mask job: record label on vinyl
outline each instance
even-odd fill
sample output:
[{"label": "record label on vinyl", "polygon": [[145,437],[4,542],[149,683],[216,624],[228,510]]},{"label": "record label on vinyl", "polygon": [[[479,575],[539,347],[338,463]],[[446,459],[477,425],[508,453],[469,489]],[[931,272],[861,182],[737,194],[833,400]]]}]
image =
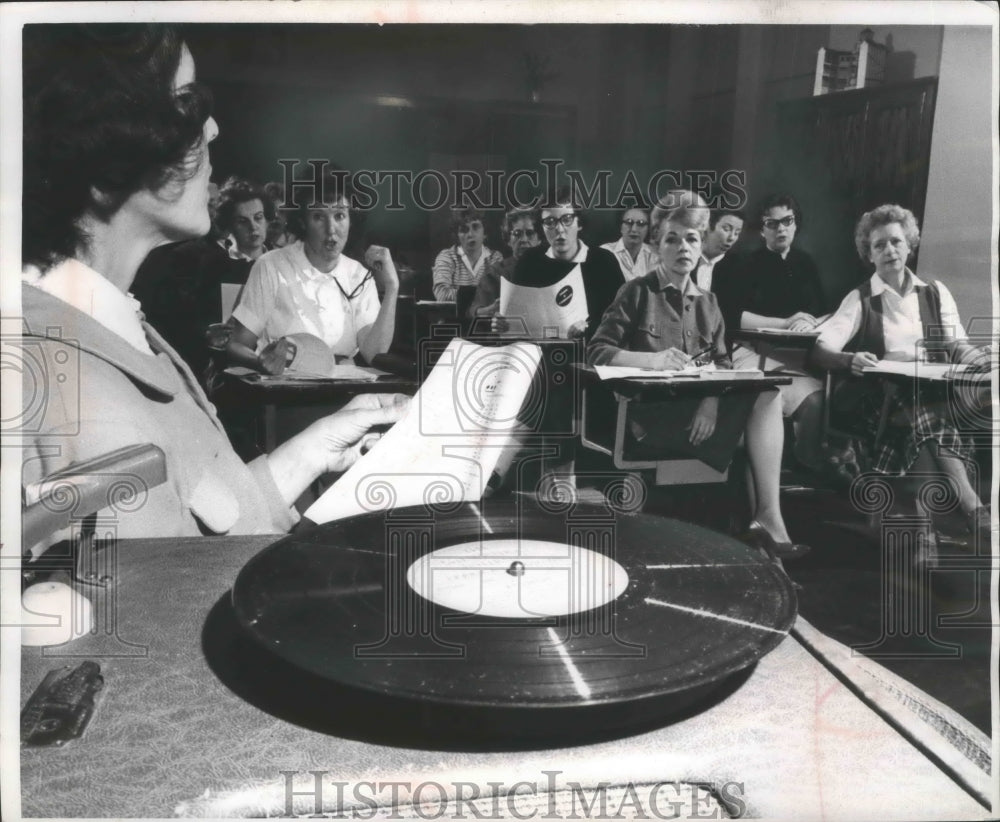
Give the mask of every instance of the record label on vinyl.
[{"label": "record label on vinyl", "polygon": [[533,539],[492,539],[479,542],[467,542],[432,551],[410,564],[406,574],[406,581],[415,592],[437,605],[469,614],[517,619],[562,616],[592,610],[610,603],[626,590],[630,578],[624,568],[612,558],[578,546]]}]

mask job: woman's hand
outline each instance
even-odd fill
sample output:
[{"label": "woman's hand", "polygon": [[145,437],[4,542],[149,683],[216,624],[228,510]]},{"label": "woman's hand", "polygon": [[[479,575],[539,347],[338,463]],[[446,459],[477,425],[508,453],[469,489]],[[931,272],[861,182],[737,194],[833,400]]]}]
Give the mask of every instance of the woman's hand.
[{"label": "woman's hand", "polygon": [[292,505],[314,480],[331,471],[342,472],[355,463],[364,449],[370,448],[381,434],[372,431],[372,427],[390,425],[402,418],[410,399],[404,395],[376,394],[363,394],[355,397],[340,410],[314,423],[303,431],[278,446],[267,458],[268,466],[277,488],[288,505]]},{"label": "woman's hand", "polygon": [[875,355],[868,352],[856,352],[851,359],[850,367],[851,373],[856,376],[862,375],[864,368],[877,365],[879,360]]},{"label": "woman's hand", "polygon": [[286,367],[293,362],[296,352],[296,345],[286,338],[281,338],[265,347],[261,352],[258,359],[258,368],[262,373],[275,376],[282,374]]},{"label": "woman's hand", "polygon": [[480,307],[476,309],[476,316],[483,317],[492,317],[498,314],[500,301],[498,297],[496,300],[488,305]]},{"label": "woman's hand", "polygon": [[716,427],[718,408],[718,397],[713,396],[704,398],[700,403],[691,421],[686,430],[691,430],[689,440],[691,444],[697,446],[712,436]]},{"label": "woman's hand", "polygon": [[675,348],[668,349],[651,354],[648,367],[654,370],[680,370],[688,366],[691,361],[691,357],[686,353]]},{"label": "woman's hand", "polygon": [[503,316],[499,314],[492,315],[491,324],[491,332],[501,334],[508,332],[510,328],[509,321]]},{"label": "woman's hand", "polygon": [[373,245],[366,250],[364,257],[364,264],[372,270],[377,288],[383,293],[391,292],[398,293],[399,285],[399,279],[389,248]]},{"label": "woman's hand", "polygon": [[806,312],[798,312],[787,319],[785,326],[787,330],[796,331],[810,331],[818,325],[819,321],[816,317]]},{"label": "woman's hand", "polygon": [[375,426],[388,426],[395,423],[404,415],[411,398],[400,394],[362,394],[355,397],[340,410],[320,420],[305,430],[314,437],[315,445],[322,455],[322,473],[333,472],[343,472],[356,462],[363,452],[369,450],[380,437],[382,433],[370,431]]},{"label": "woman's hand", "polygon": [[567,339],[575,339],[583,337],[586,333],[588,325],[587,320],[580,320],[573,324],[567,331]]}]

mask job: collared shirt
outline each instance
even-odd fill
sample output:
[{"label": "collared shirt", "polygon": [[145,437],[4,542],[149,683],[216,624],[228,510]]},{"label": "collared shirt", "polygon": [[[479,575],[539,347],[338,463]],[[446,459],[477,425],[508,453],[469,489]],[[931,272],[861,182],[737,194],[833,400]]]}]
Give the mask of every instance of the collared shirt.
[{"label": "collared shirt", "polygon": [[499,252],[490,249],[484,245],[480,257],[475,266],[471,265],[463,249],[457,245],[442,250],[436,257],[433,268],[433,292],[436,300],[440,302],[456,300],[458,287],[477,285],[479,280],[487,266],[499,265],[504,259]]},{"label": "collared shirt", "polygon": [[[234,235],[230,233],[227,237],[221,238],[217,241],[219,246],[226,251],[229,257],[234,260],[254,262],[255,258],[249,256],[240,251]],[[264,252],[272,249],[266,243],[264,246]]]},{"label": "collared shirt", "polygon": [[[915,359],[919,343],[924,337],[916,289],[927,284],[907,268],[904,277],[904,289],[902,295],[885,283],[877,273],[870,278],[872,295],[882,297],[882,322],[885,341],[885,360],[910,361]],[[859,331],[862,313],[861,298],[856,288],[846,296],[835,313],[819,327],[820,335],[818,340],[833,351],[841,351]],[[960,340],[966,337],[953,297],[944,285],[938,280],[937,287],[940,296],[941,322],[949,337]]]},{"label": "collared shirt", "polygon": [[141,305],[130,293],[124,293],[98,272],[75,258],[70,258],[51,268],[44,276],[35,266],[27,266],[22,275],[23,281],[59,299],[87,315],[143,353],[153,355],[141,323]]},{"label": "collared shirt", "polygon": [[275,341],[291,334],[306,333],[321,338],[337,356],[352,357],[358,350],[360,340],[377,318],[380,305],[374,280],[360,263],[341,254],[336,266],[331,272],[321,272],[309,262],[302,241],[267,253],[254,264],[232,316],[258,337],[258,350]]},{"label": "collared shirt", "polygon": [[622,238],[616,242],[604,244],[600,246],[614,254],[626,281],[641,277],[654,269],[658,263],[658,256],[654,248],[647,243],[643,243],[634,261],[631,254],[626,248]]},{"label": "collared shirt", "polygon": [[[587,245],[582,240],[578,240],[578,250],[572,259],[566,262],[578,263],[582,263],[586,261],[589,249]],[[562,259],[556,257],[553,249],[550,245],[545,252],[545,256],[551,259]]]},{"label": "collared shirt", "polygon": [[[731,368],[724,337],[724,324],[714,295],[701,289],[688,276],[679,290],[658,268],[643,277],[626,283],[606,312],[588,347],[588,362],[595,365],[610,364],[619,351],[655,352],[675,348],[693,356],[709,348],[715,365],[724,368]],[[680,293],[682,311],[678,311],[667,297],[671,293]]]},{"label": "collared shirt", "polygon": [[695,279],[698,287],[705,291],[712,291],[713,275],[714,269],[717,263],[725,257],[725,252],[710,259],[702,253],[699,264],[694,274]]}]

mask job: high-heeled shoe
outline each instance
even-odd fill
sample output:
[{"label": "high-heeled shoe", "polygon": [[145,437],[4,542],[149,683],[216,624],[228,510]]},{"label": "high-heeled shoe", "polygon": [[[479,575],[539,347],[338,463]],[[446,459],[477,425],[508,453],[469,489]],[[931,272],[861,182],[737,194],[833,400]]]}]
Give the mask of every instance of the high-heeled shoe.
[{"label": "high-heeled shoe", "polygon": [[773,559],[796,559],[809,553],[811,549],[809,545],[789,542],[778,542],[759,521],[754,520],[740,538],[744,542],[763,551]]}]

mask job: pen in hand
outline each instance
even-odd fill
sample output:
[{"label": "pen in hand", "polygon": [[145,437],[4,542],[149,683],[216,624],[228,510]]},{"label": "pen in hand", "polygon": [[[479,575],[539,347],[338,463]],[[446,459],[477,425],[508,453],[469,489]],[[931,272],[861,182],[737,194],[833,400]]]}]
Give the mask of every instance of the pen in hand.
[{"label": "pen in hand", "polygon": [[696,353],[691,356],[691,362],[699,365],[705,363],[698,363],[698,360],[707,355],[711,354],[713,350],[713,346],[710,345],[705,347]]}]

